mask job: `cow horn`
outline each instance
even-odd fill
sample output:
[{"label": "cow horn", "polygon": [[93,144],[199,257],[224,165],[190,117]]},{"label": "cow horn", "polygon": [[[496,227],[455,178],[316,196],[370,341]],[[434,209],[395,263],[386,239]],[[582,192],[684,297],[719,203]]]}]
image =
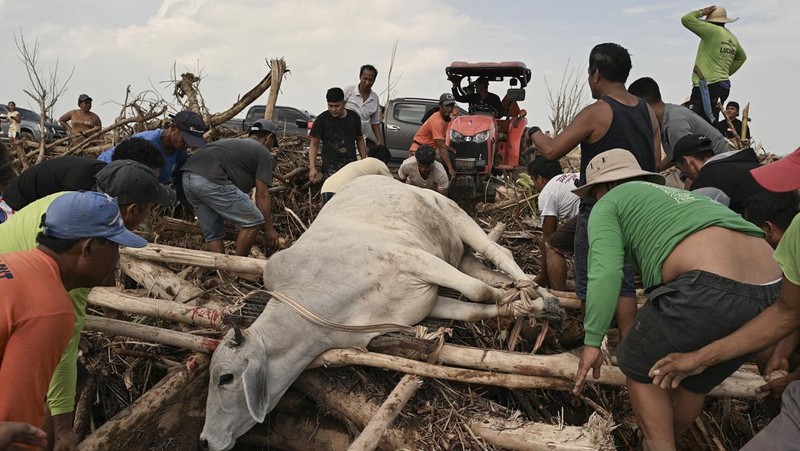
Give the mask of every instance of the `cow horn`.
[{"label": "cow horn", "polygon": [[243,344],[245,340],[242,330],[240,326],[240,319],[232,316],[228,316],[222,320],[224,324],[226,324],[234,329],[234,336],[231,342],[231,346],[237,347]]},{"label": "cow horn", "polygon": [[244,342],[244,336],[241,328],[238,322],[233,323],[234,333],[234,337],[232,341],[232,345],[235,346],[239,346],[243,344]]}]

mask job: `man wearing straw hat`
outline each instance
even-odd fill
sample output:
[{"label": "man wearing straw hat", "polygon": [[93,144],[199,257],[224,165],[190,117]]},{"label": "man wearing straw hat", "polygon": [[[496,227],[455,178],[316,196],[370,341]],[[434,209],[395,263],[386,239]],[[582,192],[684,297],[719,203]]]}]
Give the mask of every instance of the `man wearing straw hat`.
[{"label": "man wearing straw hat", "polygon": [[663,186],[664,178],[658,174],[642,170],[631,153],[622,149],[612,149],[593,157],[586,170],[587,183],[574,191],[579,197],[597,199],[589,220],[588,285],[585,320],[585,344],[575,381],[574,393],[579,394],[591,369],[596,379],[603,361],[600,345],[613,317],[623,276],[623,262],[629,262],[641,273],[648,300],[638,313],[633,325],[619,346],[618,366],[626,376],[630,401],[644,435],[645,449],[674,450],[675,444],[702,410],[705,395],[735,371],[749,356],[714,365],[684,380],[680,386],[668,392],[653,384],[648,372],[654,363],[670,353],[696,350],[731,333],[774,303],[778,296],[782,280],[781,269],[772,258],[772,251],[761,230],[724,206],[705,197],[682,190]]},{"label": "man wearing straw hat", "polygon": [[[738,18],[731,19],[727,17],[727,12],[724,7],[712,5],[699,10],[692,11],[683,16],[681,21],[684,26],[701,39],[697,52],[692,77],[693,87],[690,102],[690,108],[711,123],[717,122],[719,110],[717,103],[725,102],[729,95],[731,84],[729,79],[742,65],[746,59],[746,55],[735,35],[725,27],[726,23],[735,22]],[[707,85],[708,97],[711,117],[707,116],[702,95],[703,84]]]}]

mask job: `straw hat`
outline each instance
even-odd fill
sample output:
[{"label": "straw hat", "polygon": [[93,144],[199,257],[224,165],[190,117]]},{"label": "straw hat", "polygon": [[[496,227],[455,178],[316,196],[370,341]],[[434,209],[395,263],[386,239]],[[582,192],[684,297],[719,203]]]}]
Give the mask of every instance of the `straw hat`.
[{"label": "straw hat", "polygon": [[734,22],[738,20],[738,18],[731,19],[727,17],[727,12],[725,8],[720,6],[716,6],[714,10],[706,16],[705,21],[715,23],[730,23]]},{"label": "straw hat", "polygon": [[629,179],[639,177],[645,177],[646,181],[662,185],[665,185],[665,178],[659,174],[642,170],[634,155],[629,151],[624,149],[616,148],[601,153],[591,159],[586,169],[586,184],[572,191],[573,193],[582,198],[586,198],[593,187],[599,184]]}]

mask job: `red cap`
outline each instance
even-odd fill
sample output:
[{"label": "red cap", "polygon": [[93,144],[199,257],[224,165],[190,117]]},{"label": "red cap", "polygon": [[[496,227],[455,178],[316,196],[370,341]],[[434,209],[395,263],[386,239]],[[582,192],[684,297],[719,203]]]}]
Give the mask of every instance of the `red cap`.
[{"label": "red cap", "polygon": [[800,147],[794,151],[794,152],[779,160],[752,170],[750,172],[758,183],[767,190],[775,192],[785,192],[800,189]]}]

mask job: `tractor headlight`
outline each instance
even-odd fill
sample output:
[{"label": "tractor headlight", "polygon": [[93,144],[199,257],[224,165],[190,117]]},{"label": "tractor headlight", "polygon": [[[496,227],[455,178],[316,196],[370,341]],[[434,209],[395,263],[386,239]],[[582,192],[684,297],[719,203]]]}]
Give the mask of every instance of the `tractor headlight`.
[{"label": "tractor headlight", "polygon": [[490,133],[488,130],[477,134],[473,137],[473,141],[477,143],[485,143],[489,138]]},{"label": "tractor headlight", "polygon": [[464,136],[460,133],[454,130],[450,130],[450,135],[451,141],[458,142],[460,142],[464,140]]}]

